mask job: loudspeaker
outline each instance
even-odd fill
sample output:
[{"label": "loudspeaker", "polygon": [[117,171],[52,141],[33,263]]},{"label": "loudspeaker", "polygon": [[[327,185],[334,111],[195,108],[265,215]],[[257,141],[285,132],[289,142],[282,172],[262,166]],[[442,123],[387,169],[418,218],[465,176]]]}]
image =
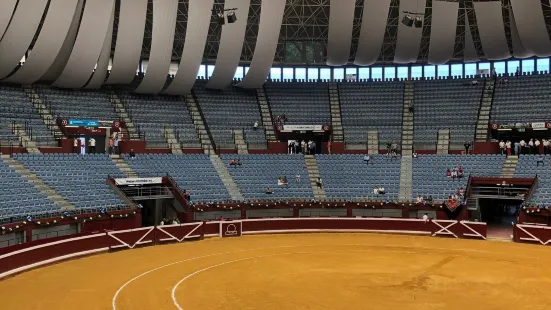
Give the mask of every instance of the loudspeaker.
[{"label": "loudspeaker", "polygon": [[235,13],[236,12],[231,12],[227,14],[228,23],[230,23],[231,24],[236,22],[237,20]]},{"label": "loudspeaker", "polygon": [[423,24],[423,18],[421,16],[417,16],[415,19],[415,27],[418,28],[422,28]]},{"label": "loudspeaker", "polygon": [[407,14],[403,17],[402,22],[403,24],[409,27],[411,27],[413,25],[414,21],[412,17],[408,14]]},{"label": "loudspeaker", "polygon": [[218,24],[220,25],[224,25],[225,23],[224,13],[222,12],[218,12],[220,13],[217,13],[216,17],[215,17]]}]

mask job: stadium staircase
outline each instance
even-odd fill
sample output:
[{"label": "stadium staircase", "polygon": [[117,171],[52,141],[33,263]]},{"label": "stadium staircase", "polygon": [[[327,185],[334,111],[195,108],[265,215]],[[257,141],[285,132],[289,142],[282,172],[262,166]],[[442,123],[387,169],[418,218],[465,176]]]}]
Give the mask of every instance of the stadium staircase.
[{"label": "stadium staircase", "polygon": [[64,136],[58,125],[55,117],[50,108],[44,103],[39,94],[36,90],[33,85],[22,85],[23,90],[33,105],[36,111],[46,126],[50,131],[56,140],[61,140]]},{"label": "stadium staircase", "polygon": [[399,200],[404,201],[411,201],[413,194],[413,160],[412,156],[406,156],[402,155],[401,159],[400,168],[400,183],[399,196]]},{"label": "stadium staircase", "polygon": [[[483,93],[479,110],[476,128],[475,137],[475,142],[486,142],[488,137],[488,128],[490,119],[490,115],[492,107],[494,94],[495,90],[495,81],[491,78],[487,78],[484,82]],[[491,90],[488,88],[491,87]]]},{"label": "stadium staircase", "polygon": [[449,152],[450,138],[450,130],[448,129],[440,129],[439,131],[438,129],[437,148],[437,154],[448,154]]},{"label": "stadium staircase", "polygon": [[503,167],[501,171],[501,175],[499,175],[503,178],[513,178],[516,170],[519,158],[520,157],[516,156],[510,155],[512,156],[508,156],[504,163]]},{"label": "stadium staircase", "polygon": [[248,149],[247,143],[245,142],[243,130],[241,129],[234,129],[232,132],[233,137],[235,145],[237,150],[237,154],[244,155],[249,154]]},{"label": "stadium staircase", "polygon": [[409,107],[414,105],[414,85],[412,81],[408,80],[405,83],[403,105],[402,130],[402,141],[401,150],[403,156],[411,156],[413,152],[413,141],[414,119],[414,115],[409,114]]},{"label": "stadium staircase", "polygon": [[329,83],[329,98],[331,111],[332,133],[332,142],[344,142],[344,136],[342,124],[340,103],[338,86],[337,83]]},{"label": "stadium staircase", "polygon": [[110,157],[111,159],[120,170],[129,177],[132,178],[138,177],[138,176],[121,156],[116,154],[111,154]]},{"label": "stadium staircase", "polygon": [[367,132],[367,150],[368,154],[379,154],[379,144],[378,131],[376,130],[371,130]]},{"label": "stadium staircase", "polygon": [[188,94],[182,99],[184,99],[189,112],[192,118],[193,123],[196,129],[200,142],[201,148],[205,154],[215,154],[215,146],[214,141],[207,128],[206,123],[202,114],[199,108],[196,100],[194,94]]},{"label": "stadium staircase", "polygon": [[21,145],[26,149],[27,153],[35,154],[39,154],[41,153],[35,141],[33,141],[29,135],[27,133],[24,127],[19,123],[13,123],[12,128],[14,132],[17,136],[19,140]]},{"label": "stadium staircase", "polygon": [[75,206],[70,203],[66,200],[53,188],[47,184],[39,177],[26,168],[25,168],[23,164],[9,155],[1,155],[3,162],[13,169],[19,174],[23,177],[49,199],[61,206],[63,210],[76,210]]},{"label": "stadium staircase", "polygon": [[232,200],[239,201],[244,201],[244,198],[238,186],[233,179],[230,174],[225,163],[222,160],[217,154],[210,154],[210,160],[218,174],[230,196]]},{"label": "stadium staircase", "polygon": [[119,117],[125,124],[126,128],[128,132],[128,135],[131,140],[139,140],[139,134],[136,129],[136,127],[122,102],[116,92],[111,90],[108,97],[110,102],[114,108],[115,111]]},{"label": "stadium staircase", "polygon": [[173,129],[174,128],[165,127],[163,130],[164,135],[167,143],[172,154],[183,154],[182,147],[182,146],[177,137]]},{"label": "stadium staircase", "polygon": [[317,180],[320,175],[319,169],[314,155],[304,155],[304,157],[307,167],[311,185],[314,197],[317,201],[321,201],[327,198],[324,188],[319,188],[316,183]]},{"label": "stadium staircase", "polygon": [[257,92],[257,99],[262,119],[262,123],[264,126],[266,138],[269,142],[276,142],[278,141],[275,134],[274,128],[273,117],[271,111],[266,94],[264,88],[258,88],[256,94]]}]

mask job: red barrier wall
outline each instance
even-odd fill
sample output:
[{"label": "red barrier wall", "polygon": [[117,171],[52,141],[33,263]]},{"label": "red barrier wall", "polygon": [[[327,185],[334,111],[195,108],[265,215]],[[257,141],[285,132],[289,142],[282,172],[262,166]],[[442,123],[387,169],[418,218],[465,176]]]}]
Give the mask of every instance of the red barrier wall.
[{"label": "red barrier wall", "polygon": [[[130,249],[141,246],[162,244],[168,242],[179,242],[211,236],[232,237],[237,237],[243,234],[276,233],[291,233],[328,231],[345,232],[378,232],[429,235],[434,236],[451,236],[457,238],[477,238],[486,239],[486,224],[460,221],[440,220],[427,221],[415,219],[370,218],[297,218],[293,219],[260,219],[236,221],[210,222],[202,222],[154,227],[147,227],[87,235],[40,244],[26,245],[6,248],[5,254],[0,255],[0,279],[23,271],[59,261],[107,251],[111,249]],[[549,239],[551,238],[551,228],[549,228]]]}]

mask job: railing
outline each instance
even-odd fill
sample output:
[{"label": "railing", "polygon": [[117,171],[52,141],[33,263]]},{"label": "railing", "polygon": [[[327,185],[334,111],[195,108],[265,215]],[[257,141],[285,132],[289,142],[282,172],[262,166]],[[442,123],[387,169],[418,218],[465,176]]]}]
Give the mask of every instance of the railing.
[{"label": "railing", "polygon": [[135,187],[122,190],[121,190],[126,196],[131,197],[144,197],[167,196],[173,196],[172,192],[167,187],[163,186],[156,186],[152,187]]},{"label": "railing", "polygon": [[199,104],[198,98],[197,97],[194,91],[192,89],[191,93],[194,99],[195,103],[195,105],[201,117],[203,123],[211,144],[215,152],[216,152],[217,148],[218,150],[217,154],[219,154],[219,150],[216,145],[216,143],[212,135],[209,127],[203,112]]},{"label": "railing", "polygon": [[112,177],[108,175],[108,177],[106,181],[107,185],[108,183],[114,191],[126,204],[126,205],[136,209],[137,206],[138,205],[131,200],[130,200],[123,191],[121,191],[115,183],[114,179],[110,178]]},{"label": "railing", "polygon": [[523,195],[526,196],[529,191],[529,188],[519,187],[513,187],[491,186],[475,186],[470,193],[471,197],[480,196],[499,196],[503,198],[516,199],[523,199]]}]

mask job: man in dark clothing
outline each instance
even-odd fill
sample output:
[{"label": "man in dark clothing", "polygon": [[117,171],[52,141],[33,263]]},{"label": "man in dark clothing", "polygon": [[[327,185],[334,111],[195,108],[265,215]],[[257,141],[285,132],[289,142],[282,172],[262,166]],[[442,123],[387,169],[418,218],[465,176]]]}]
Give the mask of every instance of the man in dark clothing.
[{"label": "man in dark clothing", "polygon": [[465,149],[465,154],[469,154],[469,150],[471,146],[470,142],[468,140],[467,143],[466,141],[464,145]]},{"label": "man in dark clothing", "polygon": [[136,156],[136,155],[133,149],[131,149],[129,154],[130,158],[135,158]]}]

